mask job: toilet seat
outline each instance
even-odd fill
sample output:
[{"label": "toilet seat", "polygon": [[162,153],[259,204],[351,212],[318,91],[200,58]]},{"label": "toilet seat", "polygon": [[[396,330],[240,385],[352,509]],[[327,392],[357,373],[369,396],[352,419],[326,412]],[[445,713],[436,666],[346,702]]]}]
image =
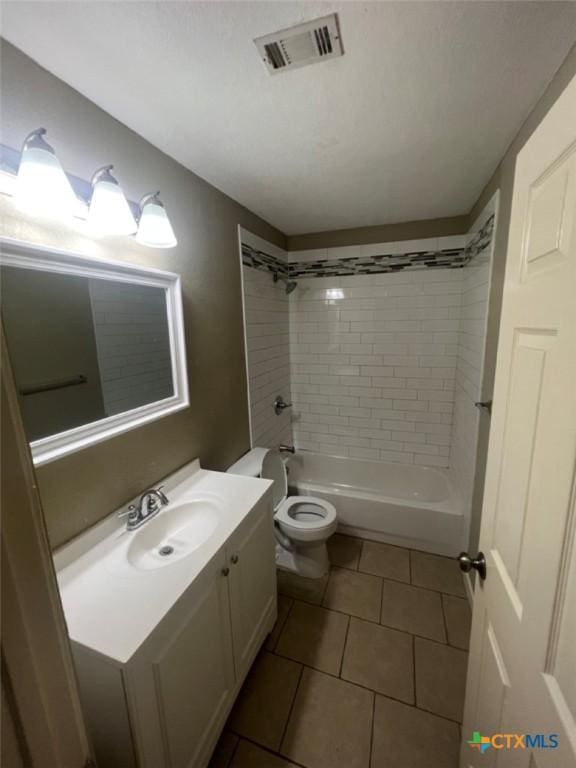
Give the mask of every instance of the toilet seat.
[{"label": "toilet seat", "polygon": [[328,538],[335,531],[337,524],[337,515],[335,507],[329,502],[320,498],[305,496],[291,496],[284,500],[279,506],[274,517],[275,520],[289,538],[301,541],[315,541]]}]

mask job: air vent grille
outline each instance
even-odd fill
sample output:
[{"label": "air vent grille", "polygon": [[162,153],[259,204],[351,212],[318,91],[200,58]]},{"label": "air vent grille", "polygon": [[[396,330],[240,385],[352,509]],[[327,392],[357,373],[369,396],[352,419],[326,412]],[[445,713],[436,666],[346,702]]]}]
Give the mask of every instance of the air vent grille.
[{"label": "air vent grille", "polygon": [[268,35],[258,38],[254,41],[269,72],[273,74],[290,69],[301,67],[324,60],[341,56],[343,52],[336,13],[328,16]]}]

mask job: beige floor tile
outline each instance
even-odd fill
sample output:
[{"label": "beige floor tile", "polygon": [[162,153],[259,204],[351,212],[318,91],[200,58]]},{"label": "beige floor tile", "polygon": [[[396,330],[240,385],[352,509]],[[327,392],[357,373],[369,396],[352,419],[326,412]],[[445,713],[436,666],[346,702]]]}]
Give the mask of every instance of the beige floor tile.
[{"label": "beige floor tile", "polygon": [[280,752],[294,761],[310,768],[369,768],[373,701],[373,694],[359,687],[316,671],[305,668]]},{"label": "beige floor tile", "polygon": [[409,634],[361,620],[352,617],[348,633],[341,674],[342,678],[384,694],[414,704],[414,674],[412,638]]},{"label": "beige floor tile", "polygon": [[446,642],[446,636],[442,611],[441,595],[436,592],[415,587],[395,581],[384,580],[383,587],[381,624],[442,642]]},{"label": "beige floor tile", "polygon": [[382,580],[374,576],[358,573],[345,569],[334,568],[331,572],[323,603],[325,607],[378,622],[380,615]]},{"label": "beige floor tile", "polygon": [[229,768],[297,768],[294,764],[266,751],[255,745],[247,741],[241,740],[235,753],[233,762]]},{"label": "beige floor tile", "polygon": [[372,752],[372,766],[378,768],[457,768],[459,751],[459,729],[457,724],[407,705],[377,695],[375,706]]},{"label": "beige floor tile", "polygon": [[298,575],[281,570],[277,570],[278,584],[278,590],[280,594],[318,605],[321,604],[325,592],[328,579],[327,575],[319,579],[315,579],[305,578]]},{"label": "beige floor tile", "polygon": [[256,660],[242,688],[227,725],[236,733],[271,749],[277,750],[280,744],[300,676],[301,665],[289,660],[264,652]]},{"label": "beige floor tile", "polygon": [[276,646],[276,653],[290,658],[322,671],[338,676],[342,658],[349,618],[343,614],[300,602],[295,602]]},{"label": "beige floor tile", "polygon": [[335,534],[329,539],[327,543],[329,557],[331,565],[357,570],[362,546],[362,541],[356,538],[340,534]]},{"label": "beige floor tile", "polygon": [[398,547],[376,542],[364,541],[362,547],[362,551],[359,566],[360,571],[387,578],[409,583],[410,579],[409,550]]},{"label": "beige floor tile", "polygon": [[229,768],[231,760],[239,741],[239,737],[229,731],[225,730],[220,737],[212,756],[208,768]]},{"label": "beige floor tile", "polygon": [[278,594],[277,609],[278,612],[277,619],[271,632],[266,641],[265,646],[265,650],[273,651],[286,621],[288,614],[293,603],[293,599],[289,598],[284,595]]},{"label": "beige floor tile", "polygon": [[411,551],[411,562],[412,584],[418,586],[458,596],[466,596],[461,572],[457,560],[421,552]]},{"label": "beige floor tile", "polygon": [[448,642],[452,645],[465,650],[469,649],[469,640],[471,625],[471,612],[469,603],[467,599],[446,595],[442,595],[442,600],[448,635]]},{"label": "beige floor tile", "polygon": [[462,718],[464,699],[468,653],[455,648],[419,638],[415,638],[416,688],[416,700],[417,706],[439,715],[461,722]]}]

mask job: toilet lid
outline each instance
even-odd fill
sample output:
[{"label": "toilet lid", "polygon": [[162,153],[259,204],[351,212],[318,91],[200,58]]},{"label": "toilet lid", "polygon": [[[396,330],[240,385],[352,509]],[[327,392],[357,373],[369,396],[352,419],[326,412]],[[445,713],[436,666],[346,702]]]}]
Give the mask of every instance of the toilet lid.
[{"label": "toilet lid", "polygon": [[269,450],[264,457],[262,464],[261,478],[273,480],[273,487],[272,489],[274,510],[276,510],[279,506],[287,497],[287,475],[285,466],[279,453],[273,450]]}]

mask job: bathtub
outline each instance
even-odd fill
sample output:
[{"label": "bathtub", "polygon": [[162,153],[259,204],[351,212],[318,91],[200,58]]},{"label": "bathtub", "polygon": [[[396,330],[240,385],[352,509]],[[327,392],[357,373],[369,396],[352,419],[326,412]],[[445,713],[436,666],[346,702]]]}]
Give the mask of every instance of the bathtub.
[{"label": "bathtub", "polygon": [[365,538],[455,557],[460,550],[464,531],[462,509],[448,470],[411,465],[406,465],[324,455],[299,450],[288,462],[290,494],[316,496],[332,502],[337,510],[340,532]]}]

